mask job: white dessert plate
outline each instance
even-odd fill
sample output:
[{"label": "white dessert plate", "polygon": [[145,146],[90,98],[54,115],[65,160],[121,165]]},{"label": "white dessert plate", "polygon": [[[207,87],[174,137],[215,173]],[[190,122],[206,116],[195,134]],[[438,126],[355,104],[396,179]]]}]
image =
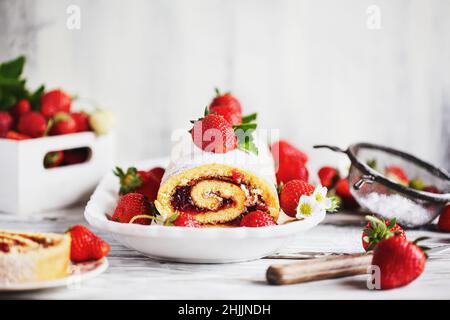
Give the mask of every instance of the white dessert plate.
[{"label": "white dessert plate", "polygon": [[0,292],[11,292],[39,290],[47,289],[66,286],[67,288],[75,287],[83,281],[88,280],[97,276],[104,272],[108,267],[108,260],[105,258],[96,261],[73,264],[71,265],[69,273],[66,277],[58,279],[28,283],[13,284],[15,283],[5,284],[0,283]]},{"label": "white dessert plate", "polygon": [[[109,232],[122,244],[143,254],[156,259],[178,262],[197,263],[226,263],[253,260],[275,253],[289,243],[297,235],[317,225],[324,219],[325,215],[317,215],[307,219],[270,227],[256,228],[190,228],[155,225],[124,224],[109,220],[107,215],[112,215],[118,198],[118,180],[111,172],[105,175],[94,192],[85,209],[85,218],[93,226],[101,230]],[[137,168],[151,168],[155,166],[165,166],[166,159],[155,159],[136,164]]]}]

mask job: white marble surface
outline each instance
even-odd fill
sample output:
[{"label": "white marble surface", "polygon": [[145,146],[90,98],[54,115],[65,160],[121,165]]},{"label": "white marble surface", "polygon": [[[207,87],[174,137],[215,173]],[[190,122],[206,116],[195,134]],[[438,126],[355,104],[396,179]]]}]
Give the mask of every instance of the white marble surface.
[{"label": "white marble surface", "polygon": [[[450,299],[450,252],[431,258],[427,263],[425,271],[419,279],[406,287],[387,291],[370,291],[365,287],[366,276],[360,276],[287,286],[270,286],[265,281],[265,271],[270,264],[281,261],[264,259],[244,263],[220,265],[206,265],[178,264],[154,261],[115,242],[109,235],[100,233],[111,245],[112,249],[109,257],[110,267],[105,273],[78,286],[50,290],[9,294],[0,294],[0,299],[21,299],[25,298],[38,299],[419,299]],[[296,239],[288,248],[296,248],[300,251],[357,252],[361,251],[360,242],[361,229],[363,223],[359,215],[337,214],[330,217],[321,225]],[[81,206],[75,208],[29,217],[0,214],[0,228],[62,232],[72,224],[83,222]],[[450,235],[429,230],[409,231],[407,236],[414,238],[424,235],[431,236],[430,245],[450,244]]]}]

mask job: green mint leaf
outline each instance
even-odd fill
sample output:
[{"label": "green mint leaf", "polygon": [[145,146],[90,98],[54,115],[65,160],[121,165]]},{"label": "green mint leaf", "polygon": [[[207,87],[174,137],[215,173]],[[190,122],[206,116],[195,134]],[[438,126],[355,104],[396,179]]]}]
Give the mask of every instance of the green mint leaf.
[{"label": "green mint leaf", "polygon": [[246,124],[256,120],[257,118],[257,113],[253,113],[242,117],[242,124]]},{"label": "green mint leaf", "polygon": [[19,56],[19,57],[13,60],[5,62],[1,64],[0,65],[0,75],[3,77],[13,79],[19,79],[19,78],[22,73],[25,62],[25,57],[23,56]]},{"label": "green mint leaf", "polygon": [[258,155],[258,150],[256,146],[253,141],[254,140],[248,140],[241,143],[238,143],[238,149],[251,153]]},{"label": "green mint leaf", "polygon": [[30,103],[33,110],[38,111],[40,108],[40,101],[43,94],[45,90],[45,87],[46,86],[42,85],[32,93],[29,93],[28,95],[28,99]]},{"label": "green mint leaf", "polygon": [[255,123],[245,123],[247,124],[233,125],[233,129],[235,130],[239,130],[240,129],[244,131],[245,132],[249,130],[250,130],[254,131],[257,127],[257,124]]}]

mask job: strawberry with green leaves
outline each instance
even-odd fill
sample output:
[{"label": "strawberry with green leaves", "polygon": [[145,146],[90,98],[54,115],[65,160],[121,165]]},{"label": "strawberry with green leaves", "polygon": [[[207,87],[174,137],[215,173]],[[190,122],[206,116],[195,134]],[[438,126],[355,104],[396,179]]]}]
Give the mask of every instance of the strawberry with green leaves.
[{"label": "strawberry with green leaves", "polygon": [[381,289],[391,289],[407,285],[413,281],[421,275],[425,268],[427,256],[425,252],[428,248],[417,246],[418,242],[426,238],[420,238],[411,243],[403,237],[393,236],[378,243],[374,250],[372,262],[372,265],[380,267],[380,285]]},{"label": "strawberry with green leaves", "polygon": [[222,95],[216,87],[216,96],[211,103],[208,109],[210,114],[215,114],[219,115],[223,117],[232,125],[240,125],[242,122],[242,113],[239,101],[229,93],[224,94]]},{"label": "strawberry with green leaves", "polygon": [[395,236],[400,237],[406,239],[406,235],[402,227],[397,224],[395,218],[391,220],[386,220],[380,219],[374,216],[365,216],[368,222],[363,231],[362,238],[362,244],[365,251],[370,251],[374,249],[379,242],[385,239]]},{"label": "strawberry with green leaves", "polygon": [[257,154],[258,150],[254,142],[253,133],[257,126],[255,122],[257,115],[256,113],[241,118],[241,123],[237,125],[233,125],[222,116],[214,113],[211,113],[207,107],[203,118],[192,121],[193,127],[190,131],[194,144],[206,152],[221,153],[226,153],[237,148],[244,151]]},{"label": "strawberry with green leaves", "polygon": [[237,113],[242,114],[242,110],[241,105],[238,99],[235,97],[229,92],[222,94],[218,88],[215,89],[216,92],[216,96],[212,101],[209,107],[209,109],[213,112],[219,107],[226,107],[236,112]]},{"label": "strawberry with green leaves", "polygon": [[208,152],[219,153],[226,153],[237,148],[237,139],[233,129],[232,125],[221,116],[214,114],[207,114],[204,118],[200,119],[194,123],[191,134],[194,144],[203,150]]},{"label": "strawberry with green leaves", "polygon": [[148,201],[153,201],[156,199],[162,177],[165,171],[164,168],[156,167],[148,171],[140,170],[138,171],[135,167],[131,167],[124,171],[120,167],[116,167],[114,173],[120,180],[120,188],[119,193],[122,195],[132,192],[140,193],[147,197]]}]

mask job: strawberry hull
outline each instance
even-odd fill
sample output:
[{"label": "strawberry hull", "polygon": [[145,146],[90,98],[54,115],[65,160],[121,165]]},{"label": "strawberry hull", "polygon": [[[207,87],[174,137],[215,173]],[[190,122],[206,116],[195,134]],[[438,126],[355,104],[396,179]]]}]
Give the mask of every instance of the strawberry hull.
[{"label": "strawberry hull", "polygon": [[[115,139],[113,134],[98,136],[91,132],[71,134],[19,141],[6,139],[0,139],[0,174],[2,178],[0,182],[0,211],[21,214],[29,214],[47,210],[65,207],[85,199],[94,188],[100,178],[112,165]],[[49,152],[77,148],[86,147],[90,149],[90,155],[87,161],[80,164],[51,168],[44,168],[44,157]]]}]

